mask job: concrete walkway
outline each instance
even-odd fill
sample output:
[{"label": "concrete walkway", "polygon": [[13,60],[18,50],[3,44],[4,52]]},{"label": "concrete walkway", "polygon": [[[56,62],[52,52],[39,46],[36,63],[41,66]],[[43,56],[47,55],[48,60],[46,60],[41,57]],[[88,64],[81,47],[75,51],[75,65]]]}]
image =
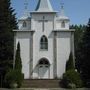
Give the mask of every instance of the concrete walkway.
[{"label": "concrete walkway", "polygon": [[21,88],[17,89],[19,88],[15,89],[8,89],[0,88],[0,90],[90,90],[90,88],[86,89],[87,88],[82,88],[74,89],[70,89],[58,88]]}]

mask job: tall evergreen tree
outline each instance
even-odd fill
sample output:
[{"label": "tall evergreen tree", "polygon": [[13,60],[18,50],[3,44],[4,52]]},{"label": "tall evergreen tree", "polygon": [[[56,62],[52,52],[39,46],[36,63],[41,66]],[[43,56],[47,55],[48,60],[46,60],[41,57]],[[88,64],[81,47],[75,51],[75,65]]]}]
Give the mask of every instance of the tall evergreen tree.
[{"label": "tall evergreen tree", "polygon": [[71,52],[68,60],[66,64],[66,71],[74,69],[73,70],[75,69],[74,64],[72,52]]},{"label": "tall evergreen tree", "polygon": [[22,68],[22,65],[20,53],[20,43],[18,41],[17,47],[15,59],[15,68],[13,69],[18,70],[21,72]]},{"label": "tall evergreen tree", "polygon": [[12,30],[17,28],[17,24],[15,16],[14,10],[11,6],[11,4],[10,0],[0,0],[0,68],[3,68],[3,72],[5,75],[7,68],[8,68],[12,66],[13,58],[13,46],[14,48],[13,44],[14,38],[13,39],[13,34]]},{"label": "tall evergreen tree", "polygon": [[90,18],[89,21],[85,31],[84,32],[82,40],[79,46],[80,46],[78,52],[78,58],[77,56],[78,59],[77,63],[78,69],[80,72],[85,85],[90,87],[90,67],[89,69],[90,65]]},{"label": "tall evergreen tree", "polygon": [[14,69],[10,69],[7,73],[5,77],[6,85],[8,87],[12,87],[12,85],[16,83],[18,87],[20,87],[24,78],[24,74],[22,74],[22,64],[20,54],[20,43],[18,42],[16,51],[15,60]]},{"label": "tall evergreen tree", "polygon": [[77,55],[77,50],[79,47],[78,48],[80,41],[81,43],[81,41],[83,34],[84,29],[85,31],[86,26],[84,25],[74,25],[70,26],[71,29],[75,29],[74,36],[75,48],[75,55]]}]

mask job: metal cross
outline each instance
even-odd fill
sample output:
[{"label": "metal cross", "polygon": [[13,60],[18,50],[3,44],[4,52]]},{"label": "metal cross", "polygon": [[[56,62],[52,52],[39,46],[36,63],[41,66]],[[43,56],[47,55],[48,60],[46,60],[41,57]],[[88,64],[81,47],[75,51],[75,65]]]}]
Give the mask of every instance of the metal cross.
[{"label": "metal cross", "polygon": [[64,3],[61,3],[61,15],[64,16]]},{"label": "metal cross", "polygon": [[44,15],[42,20],[40,20],[42,23],[42,30],[44,33],[45,26],[45,22],[47,22],[47,19],[46,21]]},{"label": "metal cross", "polygon": [[28,1],[26,0],[25,0],[24,7],[25,5],[25,10],[27,10],[28,5]]},{"label": "metal cross", "polygon": [[64,3],[61,3],[61,7],[63,10],[64,6]]}]

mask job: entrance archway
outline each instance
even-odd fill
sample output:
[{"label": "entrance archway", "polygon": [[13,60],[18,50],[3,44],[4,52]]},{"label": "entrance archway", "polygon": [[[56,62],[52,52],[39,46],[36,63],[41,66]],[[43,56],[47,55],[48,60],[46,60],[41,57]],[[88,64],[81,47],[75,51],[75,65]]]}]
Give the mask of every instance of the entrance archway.
[{"label": "entrance archway", "polygon": [[40,60],[38,64],[39,68],[39,73],[38,74],[40,79],[49,79],[50,75],[50,64],[48,60],[44,58],[40,59]]}]

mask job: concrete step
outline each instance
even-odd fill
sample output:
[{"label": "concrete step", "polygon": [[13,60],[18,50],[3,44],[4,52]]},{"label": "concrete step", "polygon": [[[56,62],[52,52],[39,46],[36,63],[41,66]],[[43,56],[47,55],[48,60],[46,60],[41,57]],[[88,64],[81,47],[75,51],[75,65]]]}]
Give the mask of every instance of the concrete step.
[{"label": "concrete step", "polygon": [[46,79],[48,80],[39,79],[35,80],[37,79],[26,79],[28,80],[24,80],[22,84],[22,87],[25,88],[60,88],[60,80],[56,80],[58,79],[55,80],[55,79],[50,80]]}]

